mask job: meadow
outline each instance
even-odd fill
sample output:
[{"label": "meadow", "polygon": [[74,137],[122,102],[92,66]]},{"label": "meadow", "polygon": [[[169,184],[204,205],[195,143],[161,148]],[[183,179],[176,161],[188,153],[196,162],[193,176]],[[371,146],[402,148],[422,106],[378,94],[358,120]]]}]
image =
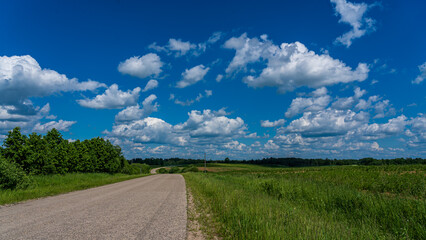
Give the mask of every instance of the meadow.
[{"label": "meadow", "polygon": [[344,166],[289,168],[272,168],[249,165],[212,164],[207,167],[208,173],[184,173],[187,185],[196,200],[196,208],[201,214],[199,218],[205,232],[218,235],[224,239],[426,239],[426,204],[425,199],[426,165]]}]

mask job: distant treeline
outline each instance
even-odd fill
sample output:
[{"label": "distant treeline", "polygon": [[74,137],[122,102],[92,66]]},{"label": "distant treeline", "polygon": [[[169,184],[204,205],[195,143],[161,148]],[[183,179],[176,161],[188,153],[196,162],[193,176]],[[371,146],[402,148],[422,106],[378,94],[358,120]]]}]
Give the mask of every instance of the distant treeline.
[{"label": "distant treeline", "polygon": [[[239,164],[243,163],[245,164],[268,165],[291,167],[318,166],[339,165],[376,165],[411,164],[426,164],[426,159],[418,158],[406,158],[384,159],[365,158],[361,159],[347,159],[343,160],[331,159],[313,159],[291,158],[265,158],[258,160],[230,160],[228,157],[224,160],[207,161],[210,163],[230,163]],[[193,159],[171,158],[167,159],[157,158],[135,158],[129,161],[131,162],[138,163],[142,163],[150,165],[167,166],[181,165],[192,164],[200,164],[205,162],[201,159]]]},{"label": "distant treeline", "polygon": [[32,175],[61,174],[76,172],[91,173],[95,172],[114,173],[139,173],[143,170],[135,166],[130,166],[124,157],[119,146],[115,146],[107,140],[98,137],[88,140],[70,142],[64,139],[60,133],[55,129],[50,130],[45,136],[40,135],[36,133],[29,134],[28,136],[21,134],[19,126],[8,133],[7,137],[3,142],[3,147],[0,147],[0,188],[14,188],[20,186],[25,187],[28,177]]}]

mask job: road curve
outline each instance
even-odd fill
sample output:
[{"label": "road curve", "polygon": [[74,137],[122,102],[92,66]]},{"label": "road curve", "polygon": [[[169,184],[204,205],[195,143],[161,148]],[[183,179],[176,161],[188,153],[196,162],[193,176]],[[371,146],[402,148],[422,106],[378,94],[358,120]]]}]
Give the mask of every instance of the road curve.
[{"label": "road curve", "polygon": [[94,188],[36,200],[29,201],[9,206],[0,206],[0,239],[182,239],[186,239],[187,207],[185,181],[181,175],[171,174],[158,174]]}]

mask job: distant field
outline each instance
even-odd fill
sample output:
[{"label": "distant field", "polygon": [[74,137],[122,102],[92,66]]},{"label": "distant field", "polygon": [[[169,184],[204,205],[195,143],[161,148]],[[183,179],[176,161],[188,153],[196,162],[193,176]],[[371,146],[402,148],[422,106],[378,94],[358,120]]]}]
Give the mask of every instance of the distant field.
[{"label": "distant field", "polygon": [[25,200],[49,196],[55,195],[68,192],[90,188],[113,183],[149,175],[149,174],[130,175],[124,174],[93,173],[92,173],[68,173],[70,174],[58,175],[40,175],[32,177],[33,181],[30,187],[23,189],[8,190],[0,189],[0,205],[14,203]]},{"label": "distant field", "polygon": [[184,173],[187,184],[198,203],[197,207],[201,214],[202,221],[225,239],[426,239],[426,187],[426,165],[355,166],[312,167],[300,168],[269,168],[243,164],[237,165],[216,164],[208,166],[208,173]]}]

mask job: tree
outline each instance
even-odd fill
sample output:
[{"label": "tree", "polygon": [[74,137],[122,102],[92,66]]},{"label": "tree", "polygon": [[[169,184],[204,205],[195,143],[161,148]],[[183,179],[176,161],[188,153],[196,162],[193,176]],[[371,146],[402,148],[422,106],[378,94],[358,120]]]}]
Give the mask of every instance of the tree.
[{"label": "tree", "polygon": [[27,140],[28,152],[28,156],[26,162],[24,162],[24,168],[28,173],[37,174],[48,174],[45,170],[45,166],[47,165],[48,161],[48,147],[46,141],[41,137],[43,136],[36,134],[38,133],[32,133]]},{"label": "tree", "polygon": [[18,126],[11,131],[9,131],[6,139],[5,139],[3,144],[4,148],[2,152],[3,155],[8,161],[16,163],[20,165],[24,165],[23,164],[26,160],[27,155],[26,140],[26,136],[21,134],[20,129]]}]

